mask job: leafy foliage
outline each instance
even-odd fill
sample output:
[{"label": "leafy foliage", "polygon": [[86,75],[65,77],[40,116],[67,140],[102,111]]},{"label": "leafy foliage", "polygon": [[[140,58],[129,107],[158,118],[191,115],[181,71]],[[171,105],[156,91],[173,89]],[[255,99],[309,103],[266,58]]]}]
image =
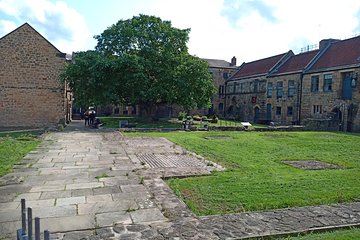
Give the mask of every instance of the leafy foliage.
[{"label": "leafy foliage", "polygon": [[68,65],[60,78],[67,81],[73,90],[77,103],[83,105],[104,105],[112,103],[139,104],[150,110],[157,105],[163,103],[180,105],[187,109],[209,106],[211,97],[216,91],[206,62],[189,54],[186,44],[189,38],[189,29],[182,30],[172,27],[171,22],[162,20],[153,16],[141,15],[127,20],[121,20],[107,29],[100,35],[95,36],[98,42],[95,51],[77,52],[73,58],[73,63]]}]

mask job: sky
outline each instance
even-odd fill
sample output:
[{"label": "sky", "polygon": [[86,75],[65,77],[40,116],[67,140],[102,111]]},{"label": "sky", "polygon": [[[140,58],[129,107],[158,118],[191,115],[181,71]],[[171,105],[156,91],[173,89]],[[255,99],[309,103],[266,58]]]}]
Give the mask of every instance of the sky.
[{"label": "sky", "polygon": [[189,53],[202,58],[219,59],[229,61],[236,55],[238,66],[243,62],[249,62],[283,53],[291,50],[295,53],[300,53],[302,48],[318,44],[319,40],[329,38],[344,39],[360,35],[360,1],[356,0],[236,0],[73,0],[0,0],[0,38],[27,22],[62,52],[69,53],[94,49],[96,41],[92,36],[101,34],[104,30],[122,19],[129,19],[140,14],[153,15],[170,21],[174,27],[182,29],[190,28]]}]

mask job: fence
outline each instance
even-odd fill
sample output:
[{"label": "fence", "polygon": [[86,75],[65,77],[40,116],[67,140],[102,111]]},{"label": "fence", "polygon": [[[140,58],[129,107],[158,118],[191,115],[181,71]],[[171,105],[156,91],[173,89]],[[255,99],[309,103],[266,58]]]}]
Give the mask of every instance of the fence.
[{"label": "fence", "polygon": [[[35,238],[33,238],[33,224],[32,212],[32,208],[28,207],[26,212],[26,206],[25,199],[21,199],[21,229],[17,229],[17,240],[40,240],[40,218],[36,217],[34,219],[35,228],[34,229],[35,230],[34,235]],[[50,233],[47,229],[44,232],[44,240],[49,240],[50,238]],[[27,212],[27,216],[26,218],[26,214]]]}]

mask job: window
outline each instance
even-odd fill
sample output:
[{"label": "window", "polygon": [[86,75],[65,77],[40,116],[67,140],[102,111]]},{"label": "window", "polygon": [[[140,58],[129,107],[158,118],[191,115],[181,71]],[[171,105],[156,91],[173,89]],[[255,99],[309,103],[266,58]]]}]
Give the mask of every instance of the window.
[{"label": "window", "polygon": [[233,93],[235,93],[236,92],[238,88],[237,87],[238,83],[236,82],[234,82]]},{"label": "window", "polygon": [[242,92],[241,91],[241,85],[242,87],[241,83],[236,85],[236,90],[234,90],[238,93]]},{"label": "window", "polygon": [[288,107],[287,108],[287,116],[292,116],[293,114],[293,108],[294,107],[290,106]]},{"label": "window", "polygon": [[276,107],[276,115],[281,115],[281,107]]},{"label": "window", "polygon": [[313,113],[316,114],[321,114],[322,112],[322,105],[313,105]]},{"label": "window", "polygon": [[271,82],[268,82],[267,87],[267,97],[269,98],[273,97],[272,96],[273,87]]},{"label": "window", "polygon": [[283,83],[284,82],[280,81],[278,83],[277,81],[276,88],[276,94],[277,98],[282,98],[283,94]]},{"label": "window", "polygon": [[233,89],[233,85],[231,84],[230,83],[227,87],[227,91],[228,93],[232,93],[234,90]]},{"label": "window", "polygon": [[222,93],[222,86],[219,86],[218,90],[218,94],[221,95]]},{"label": "window", "polygon": [[223,103],[219,103],[218,109],[220,110],[218,111],[223,111],[224,109],[224,104]]},{"label": "window", "polygon": [[244,83],[240,83],[240,92],[244,92]]},{"label": "window", "polygon": [[311,79],[311,92],[318,92],[319,90],[319,76],[312,76]]},{"label": "window", "polygon": [[223,77],[224,79],[228,79],[228,77],[229,77],[227,72],[223,72]]},{"label": "window", "polygon": [[293,97],[295,94],[295,85],[294,80],[289,80],[288,83],[288,97]]},{"label": "window", "polygon": [[332,74],[325,74],[324,76],[324,80],[323,91],[326,92],[331,92],[332,90]]},{"label": "window", "polygon": [[114,110],[114,114],[118,115],[119,113],[120,115],[120,111],[119,106],[116,106]]},{"label": "window", "polygon": [[253,92],[256,92],[254,93],[258,92],[259,86],[259,81],[257,80],[255,80],[253,88]]}]

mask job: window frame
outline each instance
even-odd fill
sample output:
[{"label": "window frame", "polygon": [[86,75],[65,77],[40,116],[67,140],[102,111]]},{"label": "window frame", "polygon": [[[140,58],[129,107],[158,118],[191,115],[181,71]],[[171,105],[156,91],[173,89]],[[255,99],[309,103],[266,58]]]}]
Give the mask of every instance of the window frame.
[{"label": "window frame", "polygon": [[312,93],[316,93],[319,92],[319,75],[313,75],[315,76],[311,76],[311,89],[310,89]]},{"label": "window frame", "polygon": [[273,83],[272,82],[268,82],[267,85],[267,98],[272,98],[273,94]]},{"label": "window frame", "polygon": [[[293,80],[288,80],[288,97],[294,97],[296,95],[295,92],[295,81]],[[289,84],[292,83],[292,85]]]},{"label": "window frame", "polygon": [[281,116],[281,114],[282,108],[280,106],[276,106],[275,111],[275,115],[277,116]]},{"label": "window frame", "polygon": [[332,74],[324,74],[323,77],[323,92],[331,92],[333,91],[332,87],[332,83],[333,77],[332,79]]},{"label": "window frame", "polygon": [[[293,108],[294,110],[293,106],[288,106],[287,109],[287,116],[293,116]],[[291,110],[291,111],[288,110],[292,109]]]},{"label": "window frame", "polygon": [[276,97],[278,98],[282,98],[284,94],[283,93],[283,81],[277,81],[276,84]]}]

